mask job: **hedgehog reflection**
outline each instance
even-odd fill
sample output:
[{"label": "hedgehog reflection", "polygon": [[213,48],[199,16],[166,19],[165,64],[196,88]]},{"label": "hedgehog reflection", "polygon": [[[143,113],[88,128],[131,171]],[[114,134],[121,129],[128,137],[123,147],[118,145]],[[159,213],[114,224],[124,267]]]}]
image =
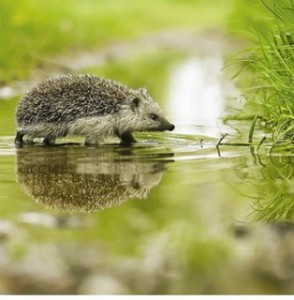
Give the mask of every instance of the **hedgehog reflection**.
[{"label": "hedgehog reflection", "polygon": [[[38,202],[42,203],[48,207],[60,210],[73,211],[81,211],[86,212],[100,210],[114,206],[133,198],[142,199],[147,198],[152,188],[159,184],[165,169],[166,163],[171,160],[152,156],[152,160],[146,156],[133,155],[126,150],[123,152],[117,148],[103,148],[89,149],[74,147],[47,148],[41,147],[26,147],[17,151],[17,176],[18,180],[26,194],[30,195]],[[172,156],[172,154],[166,154],[163,156]]]}]

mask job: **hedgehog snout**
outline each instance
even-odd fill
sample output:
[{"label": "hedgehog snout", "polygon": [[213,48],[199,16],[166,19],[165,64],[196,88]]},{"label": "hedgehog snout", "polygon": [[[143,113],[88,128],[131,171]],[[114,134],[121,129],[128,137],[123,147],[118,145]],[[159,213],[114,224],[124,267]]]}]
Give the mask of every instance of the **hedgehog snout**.
[{"label": "hedgehog snout", "polygon": [[175,125],[171,124],[169,126],[168,124],[167,130],[172,131],[175,129]]}]

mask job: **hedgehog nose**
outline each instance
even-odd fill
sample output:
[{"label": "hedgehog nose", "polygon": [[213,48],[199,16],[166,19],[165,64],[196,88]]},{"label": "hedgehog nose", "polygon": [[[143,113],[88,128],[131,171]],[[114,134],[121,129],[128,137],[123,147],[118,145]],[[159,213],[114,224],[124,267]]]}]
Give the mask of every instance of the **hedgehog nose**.
[{"label": "hedgehog nose", "polygon": [[168,127],[169,132],[170,131],[173,131],[175,128],[176,127],[172,124],[171,123]]}]

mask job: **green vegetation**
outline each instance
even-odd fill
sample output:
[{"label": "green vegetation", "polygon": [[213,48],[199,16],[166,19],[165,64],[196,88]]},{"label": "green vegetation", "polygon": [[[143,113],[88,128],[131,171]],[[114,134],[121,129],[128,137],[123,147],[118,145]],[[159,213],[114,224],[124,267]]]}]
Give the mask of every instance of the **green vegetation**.
[{"label": "green vegetation", "polygon": [[[250,31],[245,27],[246,37],[250,32],[253,45],[240,60],[243,68],[247,68],[245,74],[242,78],[243,83],[250,81],[249,87],[243,91],[246,97],[246,104],[244,110],[233,118],[252,119],[252,123],[251,134],[256,124],[271,133],[274,143],[288,143],[292,144],[294,141],[294,93],[293,87],[294,71],[294,0],[283,0],[281,1],[262,1],[263,5],[259,5],[253,14],[250,22],[245,18],[246,25],[251,24],[253,30]],[[263,17],[256,20],[259,15]]]}]

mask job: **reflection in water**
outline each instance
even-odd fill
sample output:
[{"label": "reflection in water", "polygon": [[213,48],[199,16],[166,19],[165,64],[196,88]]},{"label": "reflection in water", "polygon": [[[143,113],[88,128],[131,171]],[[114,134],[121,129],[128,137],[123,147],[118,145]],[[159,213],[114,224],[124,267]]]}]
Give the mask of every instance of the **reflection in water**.
[{"label": "reflection in water", "polygon": [[[294,157],[290,155],[280,154],[282,155],[274,154],[269,157],[260,157],[255,161],[256,165],[250,165],[247,160],[244,165],[238,168],[238,174],[249,186],[245,193],[248,198],[254,199],[252,205],[254,209],[253,218],[255,221],[280,222],[294,222],[294,170],[293,165],[294,161]],[[253,191],[254,194],[248,195],[248,191]]]},{"label": "reflection in water", "polygon": [[101,147],[92,149],[75,147],[54,147],[50,148],[40,147],[26,147],[17,151],[17,177],[25,192],[33,197],[36,201],[44,204],[49,207],[61,210],[74,211],[90,211],[99,210],[119,204],[132,198],[142,199],[147,197],[153,187],[159,184],[165,169],[165,165],[170,161],[164,159],[164,157],[172,157],[172,152],[165,155],[152,156],[152,160],[148,155],[143,156],[133,155],[132,150],[124,149],[117,147]]},{"label": "reflection in water", "polygon": [[[194,133],[187,129],[186,125],[197,125],[206,126],[204,133],[219,136],[219,133],[216,127],[217,122],[224,111],[227,98],[236,93],[236,89],[232,84],[227,82],[223,77],[221,71],[223,67],[223,59],[221,55],[210,56],[208,57],[190,58],[180,65],[172,74],[169,86],[168,103],[168,109],[171,117],[177,125],[183,125],[185,128],[185,133]],[[211,125],[211,128],[206,127]]]}]

